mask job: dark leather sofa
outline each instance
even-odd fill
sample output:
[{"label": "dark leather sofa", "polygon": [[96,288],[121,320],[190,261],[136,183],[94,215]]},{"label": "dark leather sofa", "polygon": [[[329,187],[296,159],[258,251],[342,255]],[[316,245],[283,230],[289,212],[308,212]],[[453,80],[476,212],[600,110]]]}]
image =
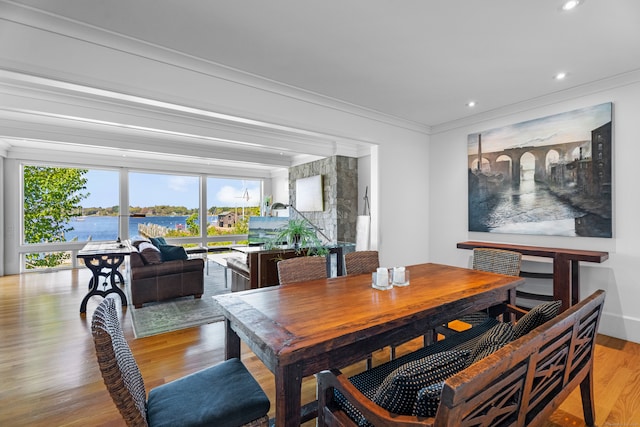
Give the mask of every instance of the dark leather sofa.
[{"label": "dark leather sofa", "polygon": [[130,256],[130,286],[132,302],[136,308],[140,308],[145,303],[159,301],[192,295],[196,298],[200,298],[204,291],[204,260],[200,258],[181,260],[164,261],[158,264],[146,264],[135,245]]}]

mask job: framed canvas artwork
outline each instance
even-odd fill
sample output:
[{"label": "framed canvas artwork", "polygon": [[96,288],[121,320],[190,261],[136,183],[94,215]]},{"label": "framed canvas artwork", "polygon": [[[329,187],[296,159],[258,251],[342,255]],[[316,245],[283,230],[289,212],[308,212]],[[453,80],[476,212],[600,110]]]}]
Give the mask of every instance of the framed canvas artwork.
[{"label": "framed canvas artwork", "polygon": [[323,196],[323,190],[322,175],[316,175],[310,177],[297,179],[295,183],[296,187],[296,209],[299,211],[305,211],[309,212],[314,211],[324,211]]},{"label": "framed canvas artwork", "polygon": [[612,238],[612,102],[597,105],[468,135],[468,195],[469,231],[500,233]]}]

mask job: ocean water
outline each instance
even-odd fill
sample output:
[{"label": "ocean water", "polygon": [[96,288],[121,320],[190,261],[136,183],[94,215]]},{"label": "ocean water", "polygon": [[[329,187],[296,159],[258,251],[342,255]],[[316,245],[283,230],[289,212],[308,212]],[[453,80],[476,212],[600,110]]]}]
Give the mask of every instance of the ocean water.
[{"label": "ocean water", "polygon": [[[114,216],[88,216],[80,219],[76,218],[73,219],[67,224],[74,229],[64,234],[68,242],[75,239],[79,241],[86,241],[91,240],[95,241],[110,240],[115,240],[119,237],[125,238],[118,234],[118,217]],[[129,238],[133,240],[140,237],[138,230],[138,224],[154,224],[173,229],[183,228],[186,229],[186,220],[187,216],[149,216],[147,217],[129,217]],[[217,220],[217,216],[207,218],[209,223]]]}]

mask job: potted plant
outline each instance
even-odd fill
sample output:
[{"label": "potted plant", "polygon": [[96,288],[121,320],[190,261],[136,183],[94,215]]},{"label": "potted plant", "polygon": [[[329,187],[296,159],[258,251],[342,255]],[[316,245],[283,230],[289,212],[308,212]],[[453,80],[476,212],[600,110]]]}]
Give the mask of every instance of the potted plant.
[{"label": "potted plant", "polygon": [[274,239],[277,244],[285,241],[292,246],[299,255],[303,248],[307,250],[307,255],[324,255],[328,254],[328,250],[323,246],[314,229],[310,227],[306,220],[302,219],[291,219],[284,228],[281,229]]}]

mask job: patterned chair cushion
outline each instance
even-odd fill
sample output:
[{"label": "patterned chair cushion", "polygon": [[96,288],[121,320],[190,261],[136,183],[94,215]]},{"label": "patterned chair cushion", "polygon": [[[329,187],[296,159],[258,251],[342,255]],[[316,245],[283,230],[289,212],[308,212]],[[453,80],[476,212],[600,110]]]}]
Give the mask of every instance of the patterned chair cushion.
[{"label": "patterned chair cushion", "polygon": [[514,328],[515,335],[515,339],[522,337],[537,327],[543,324],[557,316],[561,305],[561,300],[553,301],[537,305],[533,308],[517,322]]},{"label": "patterned chair cushion", "polygon": [[[488,318],[485,322],[440,341],[407,354],[350,377],[349,380],[363,395],[372,401],[380,385],[389,374],[398,368],[410,362],[424,358],[441,352],[457,350],[464,350],[469,354],[474,349],[477,342],[485,332],[499,322],[493,318]],[[339,391],[335,390],[334,395],[336,403],[359,427],[372,427],[366,419]]]},{"label": "patterned chair cushion", "polygon": [[412,414],[416,404],[418,391],[427,386],[444,380],[465,368],[469,355],[469,351],[448,351],[435,354],[406,364],[398,368],[385,378],[373,398],[373,402],[393,413],[408,415]]},{"label": "patterned chair cushion", "polygon": [[434,417],[439,405],[442,392],[444,385],[444,380],[430,385],[419,390],[414,411],[412,415],[424,417]]},{"label": "patterned chair cushion", "polygon": [[484,334],[477,343],[468,360],[468,366],[488,356],[510,342],[515,338],[514,327],[509,323],[499,323],[484,333]]}]

